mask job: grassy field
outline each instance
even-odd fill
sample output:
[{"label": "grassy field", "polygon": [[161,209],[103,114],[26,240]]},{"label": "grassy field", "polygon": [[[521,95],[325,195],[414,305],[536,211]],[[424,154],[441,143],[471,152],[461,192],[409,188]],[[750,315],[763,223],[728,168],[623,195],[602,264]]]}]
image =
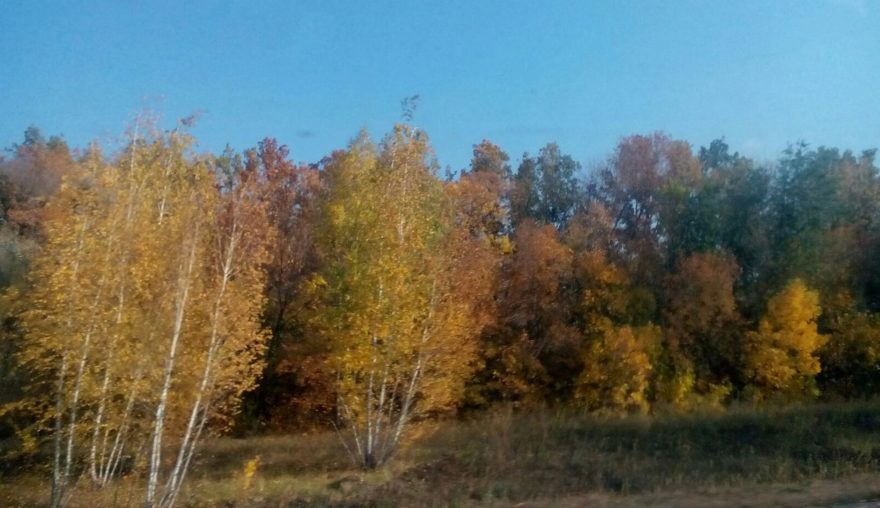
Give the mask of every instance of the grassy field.
[{"label": "grassy field", "polygon": [[[609,418],[536,411],[524,415],[500,410],[474,421],[424,424],[414,428],[412,441],[386,469],[366,472],[354,468],[333,434],[216,439],[207,443],[192,470],[181,498],[180,506],[547,506],[637,506],[641,505],[712,506],[824,505],[880,498],[880,402],[767,410],[734,409],[724,413],[672,416]],[[0,506],[32,506],[44,503],[48,495],[45,472],[20,470],[0,476]],[[137,506],[142,494],[123,479],[110,488],[98,493],[84,486],[75,491],[73,506]],[[256,472],[249,480],[245,473],[246,463],[258,458]]]}]

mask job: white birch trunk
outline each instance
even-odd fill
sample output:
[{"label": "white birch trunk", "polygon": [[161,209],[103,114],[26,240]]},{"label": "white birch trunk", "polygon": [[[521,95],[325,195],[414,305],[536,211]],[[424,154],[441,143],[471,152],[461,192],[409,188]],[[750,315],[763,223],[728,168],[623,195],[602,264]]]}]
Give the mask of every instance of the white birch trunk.
[{"label": "white birch trunk", "polygon": [[[68,359],[68,353],[64,352],[62,356],[56,387],[56,397],[54,421],[53,450],[53,469],[50,505],[54,508],[62,506],[68,477],[62,474],[62,462],[63,418],[66,378]],[[71,286],[68,290],[70,294],[78,279],[81,257],[84,244],[85,234],[88,229],[89,223],[87,218],[83,223],[77,243],[76,251],[71,280]],[[72,327],[72,299],[68,299],[68,314],[66,326],[66,333],[70,335]]]},{"label": "white birch trunk", "polygon": [[[238,223],[236,218],[233,222],[228,246],[225,250],[220,285],[213,307],[211,319],[211,331],[207,356],[196,396],[178,453],[177,460],[166,484],[159,506],[171,506],[182,483],[190,457],[196,445],[203,423],[207,416],[208,408],[202,405],[212,381],[213,370],[218,351],[221,345],[220,330],[221,313],[228,283],[232,277],[234,260],[238,243]],[[203,418],[199,419],[200,413],[204,414]]]},{"label": "white birch trunk", "polygon": [[191,239],[191,244],[188,258],[179,277],[175,306],[175,319],[163,376],[163,382],[155,414],[153,436],[150,449],[150,455],[149,468],[145,506],[149,508],[154,506],[156,499],[156,491],[159,479],[159,470],[161,466],[161,449],[165,415],[174,369],[178,345],[182,334],[183,324],[193,269],[195,264],[199,233],[197,224]]}]

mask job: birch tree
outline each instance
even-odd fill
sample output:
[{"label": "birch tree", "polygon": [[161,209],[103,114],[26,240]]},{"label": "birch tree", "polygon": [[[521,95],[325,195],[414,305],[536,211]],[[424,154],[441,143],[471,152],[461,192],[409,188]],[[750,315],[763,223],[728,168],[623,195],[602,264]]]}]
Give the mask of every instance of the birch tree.
[{"label": "birch tree", "polygon": [[[77,477],[88,477],[98,487],[106,486],[127,465],[138,473],[143,468],[147,506],[169,506],[174,503],[200,439],[210,421],[220,423],[235,412],[242,391],[251,388],[259,372],[266,338],[259,325],[264,273],[269,232],[258,174],[240,171],[219,186],[206,161],[189,155],[190,139],[179,128],[169,133],[132,133],[128,148],[108,166],[97,152],[86,163],[82,179],[65,181],[46,221],[47,245],[32,274],[28,313],[23,318],[28,335],[21,357],[33,374],[33,409],[51,429],[54,452],[52,506],[63,506]],[[53,407],[39,407],[38,390],[54,392]]]},{"label": "birch tree", "polygon": [[[25,402],[31,411],[40,417],[38,424],[44,423],[52,429],[52,506],[63,504],[74,461],[74,450],[82,431],[78,418],[82,415],[81,407],[87,403],[90,389],[89,370],[96,335],[104,317],[104,292],[109,284],[107,273],[102,273],[100,266],[108,262],[117,239],[114,227],[115,217],[108,211],[102,187],[109,183],[99,161],[94,158],[86,163],[82,175],[66,179],[46,213],[45,230],[47,238],[43,253],[37,259],[29,277],[28,310],[23,317],[24,328],[29,332],[29,340],[21,354],[20,363],[32,373],[31,396]],[[44,396],[47,390],[54,395],[50,400]]]},{"label": "birch tree", "polygon": [[448,202],[431,160],[426,135],[409,127],[398,125],[377,150],[363,133],[346,152],[339,154],[328,168],[328,193],[319,238],[326,265],[313,284],[318,300],[311,324],[314,330],[332,343],[332,361],[337,379],[339,431],[352,458],[364,467],[374,468],[386,463],[400,445],[408,423],[424,413],[449,407],[459,396],[476,354],[476,305],[456,295],[456,285],[462,278],[456,277]]}]

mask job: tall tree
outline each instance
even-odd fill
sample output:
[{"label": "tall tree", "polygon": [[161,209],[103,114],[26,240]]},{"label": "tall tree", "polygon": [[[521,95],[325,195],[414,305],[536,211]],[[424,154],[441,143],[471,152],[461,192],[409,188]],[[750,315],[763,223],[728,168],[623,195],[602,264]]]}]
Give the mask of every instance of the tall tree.
[{"label": "tall tree", "polygon": [[248,419],[277,427],[296,420],[304,424],[328,417],[332,412],[333,399],[326,388],[332,381],[322,360],[325,349],[322,344],[306,335],[302,309],[305,283],[319,267],[315,236],[315,228],[324,186],[318,167],[294,164],[289,158],[289,149],[272,138],[266,138],[244,155],[247,172],[261,175],[269,220],[277,235],[270,248],[271,258],[267,266],[266,306],[263,310],[263,321],[271,333],[266,354],[266,366],[259,385],[247,397]]},{"label": "tall tree", "polygon": [[510,184],[510,169],[507,163],[509,157],[497,145],[485,140],[474,147],[470,171],[463,172],[457,182],[452,182],[454,205],[457,215],[456,222],[469,230],[474,237],[479,237],[494,241],[500,239],[506,232],[510,224],[509,207],[506,197]]},{"label": "tall tree", "polygon": [[[43,224],[47,201],[57,192],[62,176],[70,176],[79,169],[65,142],[59,137],[53,136],[47,141],[39,130],[32,126],[25,131],[23,142],[6,149],[12,156],[7,160],[0,156],[0,290],[6,290],[5,305],[0,306],[0,356],[4,359],[0,364],[0,406],[9,405],[23,396],[21,389],[26,382],[15,359],[21,342],[21,329],[19,321],[22,303],[16,292],[26,284],[26,275],[45,240]],[[10,413],[8,418],[0,419],[0,435],[12,435],[15,428],[24,424],[26,420],[20,421]]]},{"label": "tall tree", "polygon": [[681,219],[701,226],[702,233],[696,237],[704,239],[694,246],[694,251],[717,251],[730,253],[735,259],[740,270],[735,289],[735,294],[740,311],[750,319],[758,320],[766,302],[767,285],[765,281],[771,257],[771,221],[768,214],[771,186],[771,176],[767,168],[754,165],[752,161],[729,151],[729,146],[722,140],[713,140],[708,148],[701,148],[700,155],[705,175],[702,188],[697,197],[697,206],[689,216]]},{"label": "tall tree", "polygon": [[550,143],[541,149],[537,157],[531,157],[525,153],[514,178],[510,196],[512,220],[517,224],[529,218],[545,223],[552,224],[558,229],[563,229],[569,218],[574,214],[580,191],[577,177],[581,167],[571,156],[563,154],[556,143]]},{"label": "tall tree", "polygon": [[649,288],[653,293],[659,291],[665,258],[658,194],[669,167],[667,151],[671,141],[665,135],[658,133],[651,136],[632,136],[621,140],[606,167],[597,174],[598,178],[591,186],[592,197],[605,205],[613,218],[616,241],[615,258],[628,272],[636,283]]},{"label": "tall tree", "polygon": [[573,374],[580,370],[580,333],[571,323],[572,252],[560,241],[559,234],[552,225],[538,223],[530,219],[520,224],[513,236],[513,252],[503,265],[497,297],[498,322],[487,330],[483,343],[484,366],[473,381],[472,401],[482,404],[495,400],[534,401],[542,398],[559,399],[569,397]]},{"label": "tall tree", "polygon": [[398,447],[408,422],[418,415],[452,406],[473,366],[476,349],[473,303],[456,295],[457,286],[450,240],[451,225],[448,204],[432,163],[426,135],[407,126],[398,125],[377,150],[363,134],[327,166],[328,193],[319,238],[325,265],[314,282],[319,302],[311,325],[333,346],[331,360],[336,371],[339,419],[347,427],[349,451],[363,467],[372,468],[384,464]]},{"label": "tall tree", "polygon": [[675,272],[669,276],[665,317],[665,329],[666,345],[673,368],[682,371],[693,370],[695,389],[702,394],[710,393],[714,387],[739,381],[742,334],[742,321],[737,311],[734,296],[734,284],[738,274],[738,267],[732,258],[712,253],[700,253],[680,260]]},{"label": "tall tree", "polygon": [[[87,159],[83,178],[65,180],[58,197],[51,202],[46,221],[47,245],[31,273],[25,327],[28,333],[21,356],[33,376],[33,390],[54,393],[52,407],[41,407],[39,394],[33,398],[36,413],[45,417],[53,429],[54,456],[52,505],[63,504],[74,466],[82,459],[95,485],[104,486],[126,460],[146,470],[148,506],[169,506],[173,504],[207,420],[234,412],[242,390],[249,389],[258,373],[263,341],[258,322],[262,300],[253,296],[262,292],[266,246],[269,237],[258,183],[243,172],[233,177],[231,186],[219,186],[204,162],[187,156],[190,139],[177,129],[169,134],[138,135],[134,130],[128,148],[111,167],[95,152]],[[177,457],[170,465],[161,457],[176,442]],[[159,483],[167,466],[164,486]]]}]

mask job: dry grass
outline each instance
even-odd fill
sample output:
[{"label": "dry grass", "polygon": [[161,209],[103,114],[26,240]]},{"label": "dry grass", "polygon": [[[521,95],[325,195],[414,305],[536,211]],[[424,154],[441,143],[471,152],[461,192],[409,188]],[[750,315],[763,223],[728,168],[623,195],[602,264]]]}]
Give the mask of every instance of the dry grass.
[{"label": "dry grass", "polygon": [[[880,496],[880,403],[867,403],[768,410],[735,409],[723,414],[611,418],[537,411],[518,415],[501,410],[472,421],[422,425],[418,430],[421,435],[386,468],[368,473],[354,468],[334,435],[268,436],[240,439],[222,438],[207,443],[189,475],[179,504],[186,506],[381,506],[560,505],[570,506],[691,505],[795,505]],[[44,473],[16,471],[0,477],[0,506],[35,506],[45,502],[47,492]],[[74,490],[73,506],[138,506],[143,494],[129,480],[121,480],[102,493],[83,486]],[[245,468],[251,462],[250,479]]]}]

